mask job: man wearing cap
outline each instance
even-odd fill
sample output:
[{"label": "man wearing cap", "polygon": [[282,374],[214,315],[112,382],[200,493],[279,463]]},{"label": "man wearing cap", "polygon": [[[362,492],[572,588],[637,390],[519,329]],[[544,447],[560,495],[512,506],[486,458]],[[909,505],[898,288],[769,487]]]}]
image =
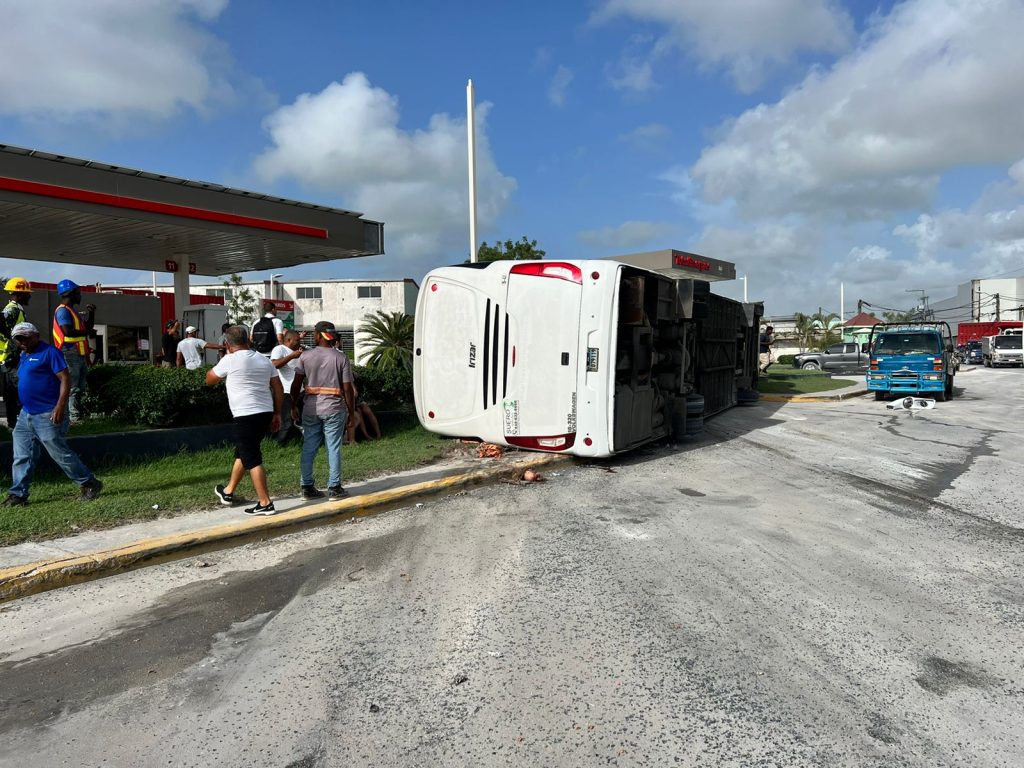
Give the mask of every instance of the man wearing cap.
[{"label": "man wearing cap", "polygon": [[161,368],[170,368],[175,367],[177,358],[177,349],[180,338],[180,321],[176,319],[167,321],[161,342],[162,358]]},{"label": "man wearing cap", "polygon": [[2,322],[0,328],[0,388],[2,390],[7,422],[10,429],[15,427],[21,404],[18,394],[18,377],[17,370],[21,351],[11,337],[11,329],[27,320],[25,315],[32,291],[31,284],[26,278],[15,277],[8,280],[4,287],[11,297],[9,303],[2,309]]},{"label": "man wearing cap", "polygon": [[301,419],[303,434],[303,444],[300,463],[302,496],[307,499],[321,498],[324,494],[316,488],[313,473],[314,459],[320,447],[326,443],[329,468],[328,495],[331,500],[345,498],[348,494],[342,486],[342,443],[350,416],[354,411],[355,396],[351,366],[347,355],[336,347],[338,335],[333,323],[323,321],[316,324],[314,334],[316,346],[306,351],[297,359],[291,389],[293,419],[298,420],[297,396],[305,382],[305,399]]},{"label": "man wearing cap", "polygon": [[71,421],[76,422],[82,417],[81,404],[81,397],[87,390],[87,375],[90,352],[89,348],[87,323],[75,309],[75,305],[81,302],[81,288],[71,280],[64,279],[57,284],[57,293],[62,298],[54,314],[52,334],[55,347],[62,351],[69,371],[71,388],[69,406]]},{"label": "man wearing cap", "polygon": [[189,326],[185,329],[186,337],[179,342],[177,346],[176,358],[177,367],[184,367],[190,370],[195,370],[203,364],[203,351],[208,348],[218,350],[224,349],[224,345],[209,343],[197,336],[198,330],[193,326]]},{"label": "man wearing cap", "polygon": [[23,322],[12,328],[12,337],[21,351],[19,365],[19,393],[23,406],[13,433],[12,485],[2,506],[22,506],[28,503],[31,476],[43,448],[70,479],[80,486],[82,500],[93,500],[99,495],[103,485],[68,446],[66,436],[69,425],[67,409],[71,391],[71,377],[64,355],[53,346],[41,341],[38,329],[31,323]]}]

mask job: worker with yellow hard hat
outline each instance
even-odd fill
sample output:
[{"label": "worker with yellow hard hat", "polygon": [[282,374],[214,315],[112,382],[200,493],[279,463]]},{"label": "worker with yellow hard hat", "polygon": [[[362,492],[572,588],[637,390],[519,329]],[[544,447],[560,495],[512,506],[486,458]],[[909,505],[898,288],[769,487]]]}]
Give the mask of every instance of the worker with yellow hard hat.
[{"label": "worker with yellow hard hat", "polygon": [[16,325],[26,322],[26,309],[31,297],[32,289],[31,283],[23,277],[11,277],[4,285],[4,289],[10,296],[10,300],[0,314],[0,386],[4,400],[7,424],[11,429],[15,427],[18,415],[21,410],[21,403],[18,396],[18,366],[21,351],[16,343],[11,340],[10,332]]}]

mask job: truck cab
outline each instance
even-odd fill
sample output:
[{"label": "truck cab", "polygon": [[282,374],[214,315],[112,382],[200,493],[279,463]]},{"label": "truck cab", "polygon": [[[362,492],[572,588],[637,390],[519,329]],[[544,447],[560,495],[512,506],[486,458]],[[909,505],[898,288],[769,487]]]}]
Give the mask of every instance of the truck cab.
[{"label": "truck cab", "polygon": [[921,323],[879,324],[873,326],[869,342],[870,358],[866,377],[867,388],[875,393],[876,400],[885,399],[892,395],[913,394],[932,397],[941,402],[952,397],[956,364],[953,353],[952,335],[948,324],[943,322],[919,322]]}]

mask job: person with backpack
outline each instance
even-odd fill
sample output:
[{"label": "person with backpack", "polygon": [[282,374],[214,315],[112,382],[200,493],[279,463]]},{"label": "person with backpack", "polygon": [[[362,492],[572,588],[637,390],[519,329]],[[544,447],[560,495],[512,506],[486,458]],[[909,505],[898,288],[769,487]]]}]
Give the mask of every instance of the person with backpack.
[{"label": "person with backpack", "polygon": [[284,333],[285,329],[283,321],[278,318],[275,306],[272,302],[265,302],[263,306],[264,314],[252,327],[251,332],[252,349],[263,355],[269,359],[274,348],[284,343]]},{"label": "person with backpack", "polygon": [[0,373],[0,388],[5,406],[7,425],[13,430],[22,407],[18,392],[18,368],[21,350],[11,337],[11,331],[16,325],[25,322],[27,306],[31,297],[32,289],[30,282],[23,277],[15,277],[8,280],[4,287],[11,297],[9,303],[4,307],[0,316]]}]

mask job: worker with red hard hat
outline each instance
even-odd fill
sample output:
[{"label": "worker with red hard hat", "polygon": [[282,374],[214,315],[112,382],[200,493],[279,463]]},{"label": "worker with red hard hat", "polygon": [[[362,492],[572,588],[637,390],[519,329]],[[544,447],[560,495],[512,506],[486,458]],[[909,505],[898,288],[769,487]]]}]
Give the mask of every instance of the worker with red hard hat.
[{"label": "worker with red hard hat", "polygon": [[69,413],[72,424],[83,418],[81,398],[87,390],[87,374],[89,362],[90,350],[88,338],[90,317],[85,317],[74,308],[81,300],[81,288],[71,280],[65,279],[58,283],[57,292],[62,301],[55,310],[52,331],[54,346],[62,352],[68,367],[71,379],[71,391],[69,403]]},{"label": "worker with red hard hat", "polygon": [[10,296],[10,302],[3,308],[0,323],[0,377],[0,388],[3,398],[7,423],[10,428],[14,428],[22,406],[18,394],[18,368],[21,350],[11,338],[10,331],[17,325],[26,321],[27,306],[31,298],[32,290],[31,282],[22,277],[12,277],[4,284],[4,289]]}]

